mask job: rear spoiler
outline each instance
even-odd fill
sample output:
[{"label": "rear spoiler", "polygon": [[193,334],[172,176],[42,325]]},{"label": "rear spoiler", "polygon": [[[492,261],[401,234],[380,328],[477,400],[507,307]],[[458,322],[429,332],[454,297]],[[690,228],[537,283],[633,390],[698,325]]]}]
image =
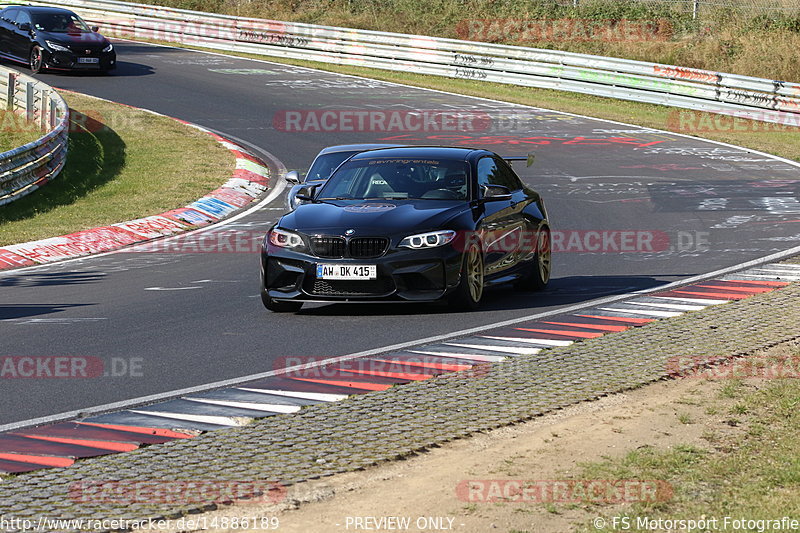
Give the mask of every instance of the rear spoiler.
[{"label": "rear spoiler", "polygon": [[503,157],[504,160],[510,163],[516,161],[526,161],[526,166],[529,167],[533,164],[535,157],[535,153],[531,152],[524,156],[515,156]]}]

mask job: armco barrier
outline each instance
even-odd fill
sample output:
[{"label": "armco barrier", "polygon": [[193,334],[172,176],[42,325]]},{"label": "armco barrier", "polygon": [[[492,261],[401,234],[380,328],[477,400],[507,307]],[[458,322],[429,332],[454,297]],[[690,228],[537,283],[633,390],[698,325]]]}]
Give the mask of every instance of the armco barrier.
[{"label": "armco barrier", "polygon": [[136,39],[146,38],[199,46],[212,49],[435,75],[568,91],[732,115],[743,118],[794,125],[800,121],[800,84],[645,62],[548,50],[412,35],[245,18],[109,0],[45,0],[33,3],[73,7],[108,34]]},{"label": "armco barrier", "polygon": [[24,115],[26,123],[47,132],[44,136],[28,144],[0,154],[0,205],[6,204],[32,192],[57,176],[62,169],[66,160],[68,137],[69,110],[63,98],[49,86],[37,80],[10,69],[0,67],[0,101],[4,101],[7,110]]}]

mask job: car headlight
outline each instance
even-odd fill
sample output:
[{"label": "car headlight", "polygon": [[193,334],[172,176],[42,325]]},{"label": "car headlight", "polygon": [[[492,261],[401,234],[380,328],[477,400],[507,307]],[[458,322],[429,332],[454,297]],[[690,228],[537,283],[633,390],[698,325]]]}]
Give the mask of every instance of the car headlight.
[{"label": "car headlight", "polygon": [[70,52],[71,50],[67,47],[51,41],[47,40],[45,42],[51,50],[59,52]]},{"label": "car headlight", "polygon": [[400,242],[399,246],[414,249],[432,248],[441,246],[449,243],[455,239],[456,235],[456,231],[450,230],[437,231],[413,235],[406,237]]},{"label": "car headlight", "polygon": [[102,52],[111,52],[113,49],[113,44],[109,43],[106,47],[102,49]]},{"label": "car headlight", "polygon": [[278,247],[298,250],[304,248],[305,244],[301,236],[296,233],[275,228],[270,231],[268,237],[270,244]]}]

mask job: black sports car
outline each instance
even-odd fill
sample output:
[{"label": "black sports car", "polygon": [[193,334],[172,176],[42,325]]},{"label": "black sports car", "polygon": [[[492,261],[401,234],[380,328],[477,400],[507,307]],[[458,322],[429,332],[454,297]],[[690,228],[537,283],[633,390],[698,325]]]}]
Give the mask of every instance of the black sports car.
[{"label": "black sports car", "polygon": [[8,6],[0,12],[0,57],[28,65],[33,73],[38,73],[47,69],[60,70],[85,70],[105,72],[116,68],[116,53],[111,43],[97,32],[97,28],[91,28],[74,12],[60,8],[25,6]]},{"label": "black sports car", "polygon": [[320,151],[313,161],[305,177],[305,181],[301,183],[301,177],[297,171],[287,172],[286,179],[292,186],[287,196],[287,204],[290,210],[303,202],[297,199],[297,195],[306,190],[308,185],[321,185],[341,163],[353,155],[362,151],[379,148],[398,146],[390,144],[351,144],[347,145],[338,145],[326,147]]},{"label": "black sports car", "polygon": [[278,220],[263,240],[261,259],[261,295],[264,306],[275,312],[299,311],[304,302],[368,302],[391,301],[424,302],[448,299],[457,309],[477,309],[486,286],[515,281],[520,288],[532,290],[544,288],[550,277],[550,232],[542,197],[525,186],[503,157],[486,150],[450,147],[396,147],[359,152],[340,165],[328,180],[298,198],[305,202]]}]

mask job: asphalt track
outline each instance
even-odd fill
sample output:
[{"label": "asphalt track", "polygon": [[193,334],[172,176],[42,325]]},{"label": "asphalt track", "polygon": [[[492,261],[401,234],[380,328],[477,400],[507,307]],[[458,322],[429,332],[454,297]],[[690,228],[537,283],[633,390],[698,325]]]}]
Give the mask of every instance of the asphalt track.
[{"label": "asphalt track", "polygon": [[[4,379],[0,391],[0,425],[282,368],[287,356],[339,356],[512,319],[592,300],[600,296],[647,288],[764,256],[797,245],[800,220],[800,169],[776,158],[681,136],[609,122],[280,65],[148,45],[118,43],[119,69],[113,76],[40,75],[48,84],[145,108],[193,122],[273,154],[289,169],[305,169],[319,148],[333,144],[384,140],[412,144],[455,144],[489,148],[505,155],[538,154],[534,167],[518,169],[526,182],[545,196],[553,229],[564,232],[566,251],[554,255],[554,278],[548,291],[525,295],[504,287],[490,292],[479,312],[454,314],[439,306],[307,305],[299,315],[266,313],[258,297],[258,256],[254,253],[118,253],[66,263],[0,274],[0,356],[90,356],[104,359],[112,375],[91,379]],[[437,132],[283,131],[272,124],[286,110],[382,111],[469,110],[491,118],[488,130],[436,137]],[[570,237],[584,238],[587,231],[621,231],[638,231],[655,237],[656,249],[619,253],[608,239],[606,252],[589,252]],[[258,239],[283,211],[283,194],[270,205],[225,227],[242,233],[244,239]]]}]

